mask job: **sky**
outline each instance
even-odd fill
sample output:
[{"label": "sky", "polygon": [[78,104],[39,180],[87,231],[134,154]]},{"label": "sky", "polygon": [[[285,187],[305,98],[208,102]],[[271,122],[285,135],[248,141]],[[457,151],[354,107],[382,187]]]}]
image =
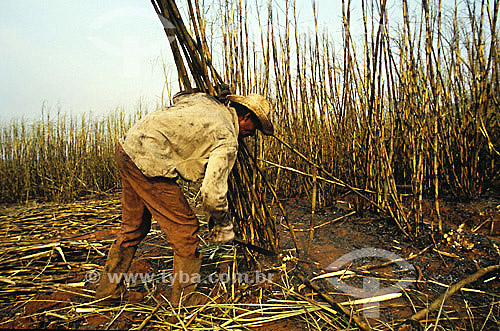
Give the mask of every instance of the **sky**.
[{"label": "sky", "polygon": [[[161,102],[165,84],[164,63],[168,81],[175,81],[176,70],[166,36],[149,0],[70,0],[0,0],[0,122],[15,118],[37,118],[43,110],[52,112],[59,111],[68,114],[87,112],[98,115],[119,108],[134,112],[140,103],[154,109]],[[303,29],[313,24],[311,0],[298,0],[296,5]],[[326,22],[332,18],[334,7],[325,2],[318,4],[321,21]],[[342,12],[336,11],[339,18]]]},{"label": "sky", "polygon": [[[65,114],[91,113],[95,115],[102,115],[117,108],[122,108],[129,112],[137,110],[140,104],[153,111],[163,101],[165,81],[176,83],[176,71],[170,48],[162,26],[149,0],[0,0],[0,124],[13,118],[37,119],[44,109],[46,113],[60,111]],[[299,33],[314,30],[312,1],[316,1],[320,29],[326,27],[341,51],[342,39],[342,0],[295,0]],[[361,0],[351,0],[351,34],[360,36],[362,27],[361,12]],[[390,22],[400,16],[400,0],[389,1]],[[256,2],[263,10],[269,0],[247,0],[249,7],[255,7]],[[279,9],[284,7],[284,0],[273,0],[276,5],[275,14],[282,17]],[[456,0],[443,0],[443,6],[451,6]],[[204,0],[206,5],[217,4],[219,0]],[[419,0],[410,0],[409,5],[418,6]],[[186,0],[176,0],[179,6],[185,5]],[[267,13],[261,13],[261,20],[265,19]]]},{"label": "sky", "polygon": [[48,109],[58,109],[67,113],[90,111],[100,113],[120,107],[133,108],[141,98],[153,101],[161,96],[164,80],[159,59],[168,46],[165,35],[149,1],[105,1],[25,0],[21,1],[1,0],[0,5],[0,99],[0,118],[25,116],[30,117],[41,112],[42,105]]}]

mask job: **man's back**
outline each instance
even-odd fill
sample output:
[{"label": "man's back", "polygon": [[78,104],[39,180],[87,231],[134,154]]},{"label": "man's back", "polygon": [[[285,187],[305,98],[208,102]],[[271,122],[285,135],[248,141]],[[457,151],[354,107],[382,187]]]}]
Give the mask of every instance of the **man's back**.
[{"label": "man's back", "polygon": [[204,93],[196,93],[181,96],[175,99],[175,103],[172,107],[148,114],[134,125],[120,141],[124,150],[146,177],[163,177],[174,178],[179,175],[185,179],[193,181],[203,177],[210,153],[216,148],[227,148],[231,150],[237,149],[238,125],[238,119],[236,113],[219,102],[214,98]]}]

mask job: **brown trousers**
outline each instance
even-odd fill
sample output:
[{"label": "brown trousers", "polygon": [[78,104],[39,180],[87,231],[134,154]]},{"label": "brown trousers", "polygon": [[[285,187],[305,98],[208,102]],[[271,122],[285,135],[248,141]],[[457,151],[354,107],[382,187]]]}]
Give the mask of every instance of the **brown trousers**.
[{"label": "brown trousers", "polygon": [[177,255],[188,258],[197,258],[199,221],[190,207],[184,195],[174,179],[162,177],[145,177],[125,152],[119,143],[117,144],[115,156],[120,172],[122,180],[122,194],[121,198],[122,208],[122,217],[121,228],[115,244],[125,247],[136,246],[145,238],[151,227],[151,216],[155,219],[166,236]]}]

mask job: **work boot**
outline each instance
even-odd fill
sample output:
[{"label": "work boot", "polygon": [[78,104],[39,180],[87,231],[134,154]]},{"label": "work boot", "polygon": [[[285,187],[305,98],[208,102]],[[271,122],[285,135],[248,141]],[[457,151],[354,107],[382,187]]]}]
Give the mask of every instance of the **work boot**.
[{"label": "work boot", "polygon": [[[173,279],[172,290],[170,298],[170,301],[173,307],[178,307],[179,304],[187,306],[196,304],[199,298],[193,293],[197,287],[200,280],[200,273],[202,258],[201,253],[198,258],[186,258],[174,254],[173,267]],[[180,301],[182,295],[182,303]]]},{"label": "work boot", "polygon": [[[109,298],[100,302],[108,303],[124,301],[135,302],[141,301],[143,297],[141,293],[137,292],[127,292],[123,280],[123,274],[127,273],[137,248],[136,246],[128,247],[122,247],[114,243],[110,248],[104,270],[101,276],[96,292],[96,300],[97,300],[107,297]],[[112,281],[114,276],[120,280],[118,281]]]}]

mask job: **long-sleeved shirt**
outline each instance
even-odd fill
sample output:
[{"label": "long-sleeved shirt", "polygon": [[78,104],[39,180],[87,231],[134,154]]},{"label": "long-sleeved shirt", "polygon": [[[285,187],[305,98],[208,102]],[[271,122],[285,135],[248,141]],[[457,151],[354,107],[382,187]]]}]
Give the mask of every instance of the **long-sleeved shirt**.
[{"label": "long-sleeved shirt", "polygon": [[228,205],[227,201],[228,177],[234,165],[237,153],[239,127],[237,114],[233,108],[227,107],[209,95],[202,93],[186,94],[176,98],[173,106],[147,115],[132,126],[120,142],[123,149],[146,177],[163,177],[174,178],[178,176],[189,181],[195,181],[203,178],[201,189],[201,196],[204,209],[217,220],[227,213]]}]

